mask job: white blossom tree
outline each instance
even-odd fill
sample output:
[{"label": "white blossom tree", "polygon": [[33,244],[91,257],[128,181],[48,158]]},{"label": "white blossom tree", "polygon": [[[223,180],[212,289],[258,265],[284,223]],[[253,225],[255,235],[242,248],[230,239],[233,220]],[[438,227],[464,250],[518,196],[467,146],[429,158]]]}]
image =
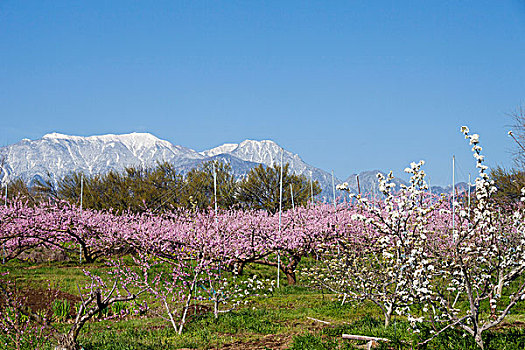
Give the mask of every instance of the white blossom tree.
[{"label": "white blossom tree", "polygon": [[501,323],[516,303],[525,297],[525,283],[522,278],[525,271],[525,215],[522,205],[512,208],[503,208],[491,199],[497,190],[486,172],[487,168],[483,163],[484,157],[481,153],[478,134],[469,134],[469,129],[464,126],[461,131],[469,141],[480,173],[476,179],[475,206],[469,208],[458,202],[451,203],[455,208],[455,225],[442,232],[447,238],[448,244],[440,246],[434,253],[433,259],[439,268],[435,273],[427,274],[428,288],[415,296],[428,307],[423,308],[428,312],[425,316],[435,323],[444,321],[445,327],[440,327],[434,336],[451,327],[459,328],[472,336],[479,347],[484,348],[482,333]]},{"label": "white blossom tree", "polygon": [[[421,161],[404,170],[411,175],[410,186],[402,185],[399,191],[395,192],[392,171],[386,177],[378,173],[379,187],[384,199],[372,201],[356,195],[357,203],[353,215],[355,229],[351,235],[339,241],[341,250],[334,247],[325,247],[324,256],[317,265],[304,271],[305,275],[316,284],[342,295],[343,300],[370,300],[382,310],[386,326],[388,326],[394,313],[400,313],[414,303],[414,291],[424,290],[428,288],[429,280],[425,278],[426,271],[434,268],[426,249],[430,223],[433,214],[440,202],[432,201],[426,192],[428,186],[424,180],[425,174],[421,167],[425,163]],[[348,191],[348,187],[344,183],[337,188]]]}]

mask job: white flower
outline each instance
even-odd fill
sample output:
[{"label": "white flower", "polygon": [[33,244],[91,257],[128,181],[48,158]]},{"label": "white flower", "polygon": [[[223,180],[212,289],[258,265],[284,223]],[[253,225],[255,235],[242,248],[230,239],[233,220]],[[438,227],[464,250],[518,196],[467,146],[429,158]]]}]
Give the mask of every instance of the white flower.
[{"label": "white flower", "polygon": [[484,156],[477,153],[474,153],[473,157],[474,155],[474,159],[475,158],[479,161],[483,161],[485,157]]},{"label": "white flower", "polygon": [[488,169],[488,167],[479,163],[476,165],[476,169],[477,168],[484,170]]},{"label": "white flower", "polygon": [[384,251],[383,253],[383,257],[389,259],[387,258],[392,258],[394,255],[388,252]]},{"label": "white flower", "polygon": [[345,182],[341,184],[338,184],[336,187],[337,190],[348,190],[348,184],[349,183]]},{"label": "white flower", "polygon": [[476,145],[472,147],[472,151],[475,151],[480,152],[482,149],[482,147],[478,145]]},{"label": "white flower", "polygon": [[469,132],[469,128],[466,126],[462,126],[461,128],[461,132],[465,134]]}]

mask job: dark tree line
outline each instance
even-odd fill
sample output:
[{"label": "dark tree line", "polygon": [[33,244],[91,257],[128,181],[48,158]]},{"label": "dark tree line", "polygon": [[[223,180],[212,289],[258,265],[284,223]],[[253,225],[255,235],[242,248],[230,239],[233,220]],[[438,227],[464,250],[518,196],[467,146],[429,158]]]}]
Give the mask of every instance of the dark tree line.
[{"label": "dark tree line", "polygon": [[521,189],[525,187],[525,108],[522,105],[509,115],[513,122],[509,136],[513,139],[515,147],[513,151],[514,161],[514,167],[510,168],[505,168],[501,166],[497,166],[491,169],[491,178],[493,179],[498,190],[495,195],[495,199],[502,204],[511,205],[519,202],[521,197]]},{"label": "dark tree line", "polygon": [[[216,178],[217,206],[222,209],[238,208],[267,210],[275,214],[279,208],[279,189],[281,168],[278,164],[271,167],[260,165],[254,168],[242,179],[236,179],[229,164],[218,161],[210,161],[192,169],[184,176],[176,171],[170,163],[159,164],[153,168],[129,167],[120,172],[116,171],[90,176],[77,172],[68,175],[56,183],[50,180],[38,182],[30,188],[19,178],[9,184],[9,197],[21,196],[34,203],[43,200],[63,200],[80,205],[81,191],[82,187],[82,207],[92,209],[111,209],[118,212],[128,211],[137,212],[148,210],[161,211],[182,208],[201,210],[213,209],[215,205],[214,174]],[[292,205],[292,190],[294,205],[303,206],[322,191],[317,181],[311,183],[305,176],[292,174],[287,163],[283,168],[283,210],[290,209]]]},{"label": "dark tree line", "polygon": [[525,171],[517,168],[506,169],[499,166],[491,169],[491,176],[498,190],[494,196],[497,201],[502,204],[508,205],[519,202],[521,197],[522,197],[521,190],[525,185]]},{"label": "dark tree line", "polygon": [[[279,209],[280,195],[280,166],[267,167],[260,165],[251,170],[246,178],[238,184],[238,191],[237,200],[246,207],[253,209],[265,209],[275,214]],[[283,210],[292,209],[292,191],[294,205],[304,205],[311,201],[312,193],[312,188],[309,180],[303,175],[298,175],[292,174],[289,170],[288,162],[283,168],[282,204]],[[320,193],[321,189],[317,181],[313,182],[313,196]]]}]

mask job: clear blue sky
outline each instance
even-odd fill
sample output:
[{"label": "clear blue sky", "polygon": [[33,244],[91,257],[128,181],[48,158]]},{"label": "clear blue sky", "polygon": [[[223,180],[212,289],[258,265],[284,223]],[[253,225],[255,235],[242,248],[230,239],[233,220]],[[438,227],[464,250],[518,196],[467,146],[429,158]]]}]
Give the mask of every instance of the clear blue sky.
[{"label": "clear blue sky", "polygon": [[456,153],[461,173],[474,172],[469,148],[459,132],[460,126],[465,124],[480,135],[489,165],[511,165],[512,143],[506,133],[511,119],[505,116],[525,102],[525,1],[108,1],[20,1],[0,0],[0,144],[11,144],[23,138],[36,139],[51,131],[80,135],[142,131],[190,148],[202,150],[227,142],[239,142],[245,139],[272,139],[310,163],[345,178],[351,173],[378,168],[399,174],[410,161],[426,160],[432,184],[450,183],[451,154]]}]

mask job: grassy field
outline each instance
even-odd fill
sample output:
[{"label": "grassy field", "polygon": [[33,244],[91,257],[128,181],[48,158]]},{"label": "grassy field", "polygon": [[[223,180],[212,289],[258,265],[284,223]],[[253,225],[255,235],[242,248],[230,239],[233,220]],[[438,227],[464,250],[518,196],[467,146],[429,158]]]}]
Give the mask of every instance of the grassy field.
[{"label": "grassy field", "polygon": [[[163,310],[153,307],[144,315],[127,316],[117,320],[96,319],[85,326],[78,339],[84,350],[97,349],[127,350],[144,349],[350,349],[361,348],[365,342],[345,340],[341,338],[342,333],[375,336],[390,339],[390,342],[378,344],[378,349],[409,349],[430,335],[430,329],[425,328],[419,333],[411,333],[409,324],[402,318],[395,319],[391,326],[385,328],[379,311],[374,305],[367,303],[348,303],[342,306],[337,296],[308,288],[300,278],[296,286],[287,286],[285,280],[281,280],[281,286],[268,297],[253,297],[246,306],[215,319],[206,300],[193,303],[189,312],[190,316],[183,333],[179,336],[163,317]],[[49,307],[55,315],[55,327],[66,329],[70,321],[66,311],[61,318],[61,300],[69,299],[70,309],[74,311],[74,303],[79,300],[77,286],[85,283],[86,279],[83,268],[99,272],[108,268],[104,264],[76,266],[71,264],[55,263],[36,265],[18,262],[11,262],[0,267],[0,272],[9,272],[8,278],[17,281],[17,286],[30,295],[36,307]],[[492,332],[486,334],[488,349],[525,349],[525,312],[522,305],[518,305],[505,323]],[[464,336],[462,332],[450,330],[420,349],[477,349],[472,339]],[[259,266],[251,266],[244,272],[248,275],[256,274],[264,278],[275,278],[275,270]],[[45,291],[49,287],[56,292],[52,295]],[[44,348],[53,348],[52,344],[47,344]],[[0,339],[0,348],[6,343]],[[311,318],[324,321],[328,324],[316,321]]]}]

